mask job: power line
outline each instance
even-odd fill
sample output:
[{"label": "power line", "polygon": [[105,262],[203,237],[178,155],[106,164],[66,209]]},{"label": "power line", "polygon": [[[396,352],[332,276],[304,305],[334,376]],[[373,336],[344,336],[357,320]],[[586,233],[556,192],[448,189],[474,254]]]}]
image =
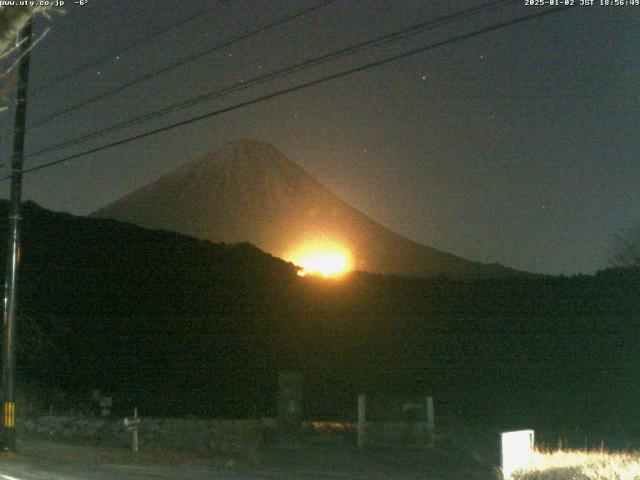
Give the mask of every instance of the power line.
[{"label": "power line", "polygon": [[[47,168],[79,158],[90,154],[95,153],[184,126],[225,113],[297,91],[329,81],[344,77],[389,63],[406,58],[410,56],[484,34],[496,31],[506,27],[522,23],[567,10],[574,6],[562,6],[528,15],[487,27],[431,44],[387,57],[383,59],[307,82],[280,90],[263,96],[242,102],[179,122],[97,147],[27,169],[22,173],[28,173]],[[11,176],[4,176],[1,180],[7,180]]]},{"label": "power line", "polygon": [[120,129],[161,117],[198,104],[202,102],[218,98],[247,89],[253,86],[288,76],[336,59],[371,48],[377,47],[394,42],[439,26],[497,8],[506,4],[519,2],[519,0],[496,0],[482,5],[424,22],[419,23],[403,29],[334,51],[324,55],[309,58],[301,62],[270,73],[260,75],[246,81],[242,81],[192,98],[105,128],[67,140],[58,144],[40,149],[26,156],[30,158],[75,145]]},{"label": "power line", "polygon": [[117,51],[112,52],[107,55],[87,64],[79,66],[75,69],[53,78],[32,93],[31,96],[36,96],[51,88],[53,85],[72,78],[109,60],[115,56],[119,56],[152,40],[167,33],[172,30],[182,26],[202,16],[207,14],[215,9],[220,5],[221,1],[217,0],[214,5],[205,8],[181,21],[172,24],[141,39],[135,41],[127,45],[123,48]]},{"label": "power line", "polygon": [[301,16],[312,12],[330,4],[337,0],[326,0],[321,3],[298,11],[292,14],[279,18],[275,21],[244,33],[231,39],[218,44],[213,47],[193,55],[191,55],[152,72],[141,75],[119,86],[62,109],[43,118],[28,126],[30,128],[36,128],[48,122],[61,116],[84,107],[90,104],[104,99],[114,95],[136,84],[149,80],[174,69],[239,42],[256,35],[274,28]]}]

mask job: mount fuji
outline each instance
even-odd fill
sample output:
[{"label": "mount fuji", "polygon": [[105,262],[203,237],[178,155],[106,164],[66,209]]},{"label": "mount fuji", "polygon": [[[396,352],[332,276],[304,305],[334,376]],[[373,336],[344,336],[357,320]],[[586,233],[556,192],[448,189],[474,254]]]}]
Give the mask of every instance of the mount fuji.
[{"label": "mount fuji", "polygon": [[428,277],[445,276],[453,279],[500,278],[527,274],[496,264],[485,264],[467,260],[416,242],[397,234],[351,206],[272,146],[262,142],[243,139],[225,144],[216,151],[186,164],[168,173],[156,181],[133,192],[94,213],[95,217],[110,218],[148,228],[169,230],[206,240],[226,243],[249,242],[272,255],[296,262],[291,253],[304,243],[323,242],[341,246],[350,253],[353,269],[378,273]]}]

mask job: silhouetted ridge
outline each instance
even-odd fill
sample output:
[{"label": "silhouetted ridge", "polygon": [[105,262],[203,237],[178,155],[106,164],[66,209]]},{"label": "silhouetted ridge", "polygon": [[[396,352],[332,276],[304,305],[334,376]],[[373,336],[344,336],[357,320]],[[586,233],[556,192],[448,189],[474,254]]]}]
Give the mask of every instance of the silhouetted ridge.
[{"label": "silhouetted ridge", "polygon": [[[555,428],[564,422],[584,421],[589,428],[623,420],[625,426],[640,425],[629,387],[636,378],[640,352],[637,347],[640,277],[635,269],[613,269],[594,276],[491,279],[476,280],[422,279],[356,272],[337,282],[315,277],[298,277],[294,266],[262,252],[251,244],[214,244],[166,231],[150,230],[114,220],[88,218],[50,212],[31,203],[24,205],[18,328],[18,381],[39,385],[45,399],[60,391],[87,399],[93,387],[113,396],[118,414],[129,414],[135,404],[148,415],[194,415],[242,417],[274,414],[277,371],[294,368],[305,373],[305,415],[311,418],[354,420],[357,394],[363,391],[433,392],[440,414],[461,410],[484,419],[490,414],[519,416],[517,424],[550,420]],[[7,202],[0,202],[0,236],[7,233]],[[0,242],[0,251],[6,254],[6,243]]]}]

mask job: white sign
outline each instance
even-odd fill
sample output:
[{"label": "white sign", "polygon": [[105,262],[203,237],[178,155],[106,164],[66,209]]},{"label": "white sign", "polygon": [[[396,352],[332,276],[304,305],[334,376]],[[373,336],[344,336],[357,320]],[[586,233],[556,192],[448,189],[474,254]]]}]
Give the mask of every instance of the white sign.
[{"label": "white sign", "polygon": [[130,430],[135,429],[137,429],[140,424],[140,418],[136,418],[134,417],[133,419],[125,418],[123,422],[126,427]]},{"label": "white sign", "polygon": [[504,479],[509,480],[515,471],[525,468],[530,464],[532,458],[534,445],[534,430],[523,430],[521,431],[505,432],[501,434],[502,462],[502,468]]}]

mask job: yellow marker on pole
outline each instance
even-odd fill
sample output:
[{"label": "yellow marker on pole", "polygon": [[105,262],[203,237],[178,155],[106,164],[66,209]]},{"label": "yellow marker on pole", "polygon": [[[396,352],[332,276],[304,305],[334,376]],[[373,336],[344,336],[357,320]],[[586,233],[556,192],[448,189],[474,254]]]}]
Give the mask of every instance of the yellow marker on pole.
[{"label": "yellow marker on pole", "polygon": [[15,402],[4,402],[4,416],[3,427],[7,428],[11,428],[15,427]]}]

